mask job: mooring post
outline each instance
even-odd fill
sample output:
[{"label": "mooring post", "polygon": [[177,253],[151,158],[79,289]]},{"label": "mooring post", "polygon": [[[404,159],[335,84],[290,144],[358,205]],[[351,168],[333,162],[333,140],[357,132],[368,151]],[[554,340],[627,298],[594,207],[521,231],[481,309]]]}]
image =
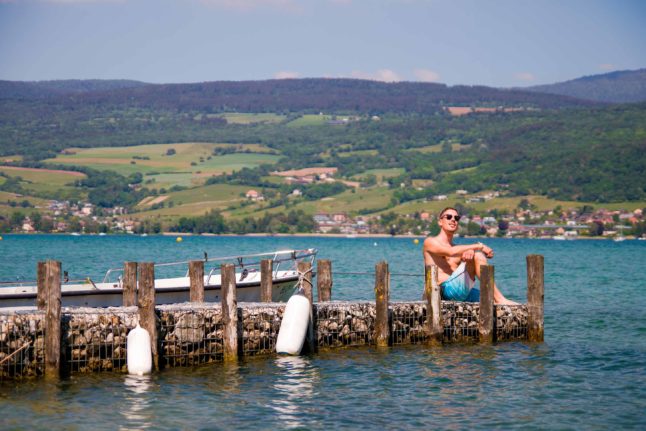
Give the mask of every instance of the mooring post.
[{"label": "mooring post", "polygon": [[441,301],[441,293],[438,281],[438,267],[434,265],[425,266],[425,295],[427,302],[427,330],[429,334],[428,344],[433,345],[442,345],[443,331]]},{"label": "mooring post", "polygon": [[479,341],[482,343],[492,343],[494,338],[493,324],[494,308],[493,296],[494,290],[494,266],[490,265],[480,265],[480,275],[481,273],[480,284],[480,303],[478,327],[479,335]]},{"label": "mooring post", "polygon": [[202,260],[189,261],[190,294],[190,302],[200,303],[204,302],[204,261]]},{"label": "mooring post", "polygon": [[147,330],[150,336],[151,342],[151,348],[153,364],[153,370],[159,370],[157,347],[157,329],[155,309],[155,292],[154,281],[155,277],[154,270],[154,263],[146,262],[138,263],[139,274],[138,305],[139,319],[139,323],[142,328]]},{"label": "mooring post", "polygon": [[133,306],[137,304],[136,296],[137,288],[137,262],[125,262],[122,283],[123,305],[125,307]]},{"label": "mooring post", "polygon": [[224,362],[236,361],[238,358],[238,323],[237,300],[235,273],[235,264],[221,264],[222,295],[221,304],[224,327]]},{"label": "mooring post", "polygon": [[526,257],[527,265],[527,271],[528,325],[528,340],[535,342],[543,342],[544,338],[544,257],[541,255],[529,255]]},{"label": "mooring post", "polygon": [[263,259],[260,263],[261,274],[260,297],[260,302],[272,302],[273,276],[273,259]]},{"label": "mooring post", "polygon": [[303,282],[301,285],[306,296],[309,300],[311,305],[313,303],[312,282],[312,274],[311,270],[312,266],[311,262],[299,261],[297,267],[299,274],[304,274],[303,278]]},{"label": "mooring post", "polygon": [[331,299],[332,287],[333,283],[332,276],[332,266],[331,261],[326,259],[317,260],[317,285],[318,301],[321,302],[330,301]]},{"label": "mooring post", "polygon": [[390,338],[388,311],[389,301],[390,273],[389,275],[388,264],[385,260],[377,264],[375,268],[375,287],[376,309],[375,334],[375,342],[378,347],[388,347]]},{"label": "mooring post", "polygon": [[45,308],[46,312],[45,333],[45,375],[48,377],[56,377],[60,376],[61,354],[61,262],[48,259],[45,264],[45,271],[46,301]]},{"label": "mooring post", "polygon": [[42,261],[37,263],[37,297],[36,304],[38,310],[46,310],[47,297],[46,274],[46,262]]},{"label": "mooring post", "polygon": [[307,331],[307,335],[303,353],[311,353],[315,352],[314,327],[314,323],[313,315],[314,317],[312,279],[312,266],[311,262],[299,261],[297,267],[299,274],[303,274],[301,286],[305,295],[308,299],[310,304],[310,319]]}]

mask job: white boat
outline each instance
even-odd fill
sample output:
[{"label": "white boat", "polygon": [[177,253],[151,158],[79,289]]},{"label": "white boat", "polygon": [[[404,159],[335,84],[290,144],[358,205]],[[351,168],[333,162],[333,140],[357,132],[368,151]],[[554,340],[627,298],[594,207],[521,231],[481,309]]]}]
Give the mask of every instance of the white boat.
[{"label": "white boat", "polygon": [[556,240],[566,240],[566,237],[563,235],[555,235],[551,237],[553,238],[551,239]]},{"label": "white boat", "polygon": [[619,236],[615,236],[613,239],[614,242],[621,242],[626,240],[626,237],[622,235],[617,235]]},{"label": "white boat", "polygon": [[[205,253],[204,260],[205,264],[204,287],[205,302],[220,302],[221,294],[221,284],[220,265],[224,263],[233,263],[236,267],[237,302],[256,302],[260,300],[260,261],[266,259],[273,260],[272,285],[272,302],[286,302],[292,294],[299,279],[297,264],[301,261],[308,261],[312,264],[317,252],[316,248],[304,250],[287,250],[249,255],[211,258]],[[123,302],[122,267],[107,270],[102,282],[95,282],[89,278],[81,282],[64,282],[61,289],[62,306],[105,307],[112,306],[121,306]],[[188,261],[155,264],[155,268],[168,267],[175,267],[179,270],[186,271],[182,276],[170,278],[155,278],[155,304],[181,303],[189,301],[190,279],[188,275]],[[3,282],[0,286],[0,308],[13,307],[32,307],[36,306],[37,287],[34,282],[29,283]]]}]

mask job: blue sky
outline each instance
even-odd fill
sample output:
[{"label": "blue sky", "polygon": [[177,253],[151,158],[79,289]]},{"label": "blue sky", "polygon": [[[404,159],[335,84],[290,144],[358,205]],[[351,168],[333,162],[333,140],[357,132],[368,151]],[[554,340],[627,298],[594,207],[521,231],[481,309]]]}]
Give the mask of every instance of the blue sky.
[{"label": "blue sky", "polygon": [[646,1],[636,0],[241,0],[0,0],[0,80],[94,79],[132,79],[155,83],[176,83],[227,80],[249,80],[296,77],[351,77],[393,81],[429,81],[445,83],[505,87],[545,84],[617,70],[646,68]]}]

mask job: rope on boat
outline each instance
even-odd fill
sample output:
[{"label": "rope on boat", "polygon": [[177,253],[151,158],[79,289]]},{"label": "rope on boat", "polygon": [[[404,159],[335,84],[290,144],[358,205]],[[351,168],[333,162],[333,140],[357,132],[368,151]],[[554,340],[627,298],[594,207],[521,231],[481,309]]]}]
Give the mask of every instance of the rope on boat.
[{"label": "rope on boat", "polygon": [[8,361],[14,356],[31,345],[31,340],[28,341],[28,342],[24,344],[19,348],[9,355],[4,358],[0,361],[0,366],[4,364],[4,363]]}]

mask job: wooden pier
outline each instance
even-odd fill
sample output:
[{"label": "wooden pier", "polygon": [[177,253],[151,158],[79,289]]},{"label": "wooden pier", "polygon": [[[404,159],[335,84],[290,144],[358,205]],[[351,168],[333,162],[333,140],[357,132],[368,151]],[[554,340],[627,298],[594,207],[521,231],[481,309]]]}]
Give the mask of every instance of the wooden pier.
[{"label": "wooden pier", "polygon": [[[271,303],[272,260],[261,261],[261,303],[237,303],[235,265],[222,264],[222,303],[204,303],[204,262],[190,261],[190,302],[181,304],[155,305],[154,264],[144,262],[124,262],[123,307],[97,308],[61,308],[61,262],[49,261],[37,263],[38,293],[34,310],[0,312],[0,381],[40,375],[56,377],[70,373],[98,371],[126,371],[126,335],[138,323],[150,333],[154,369],[238,360],[242,357],[273,354],[285,303]],[[481,267],[480,303],[442,301],[435,266],[426,267],[423,288],[425,301],[390,302],[391,275],[386,261],[377,263],[374,274],[375,301],[332,301],[333,274],[330,260],[316,261],[316,285],[318,301],[313,301],[313,269],[310,263],[299,262],[298,270],[301,275],[301,286],[312,307],[312,318],[304,351],[308,353],[341,347],[372,346],[383,348],[405,344],[439,345],[452,342],[487,343],[515,340],[543,342],[544,263],[541,255],[529,255],[527,259],[527,303],[516,306],[494,305],[493,300],[494,266]]]}]

